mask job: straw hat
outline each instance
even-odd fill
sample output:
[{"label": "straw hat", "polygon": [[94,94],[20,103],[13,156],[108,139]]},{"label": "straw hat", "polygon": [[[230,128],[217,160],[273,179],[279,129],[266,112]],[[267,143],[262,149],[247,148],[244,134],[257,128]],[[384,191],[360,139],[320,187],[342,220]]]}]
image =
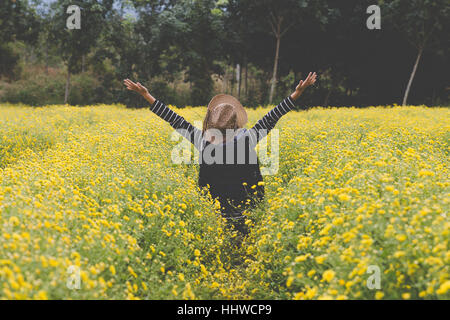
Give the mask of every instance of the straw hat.
[{"label": "straw hat", "polygon": [[208,111],[209,115],[206,120],[206,128],[213,128],[221,130],[243,128],[248,120],[247,114],[243,106],[237,99],[230,95],[224,94],[219,94],[212,98],[208,105]]}]

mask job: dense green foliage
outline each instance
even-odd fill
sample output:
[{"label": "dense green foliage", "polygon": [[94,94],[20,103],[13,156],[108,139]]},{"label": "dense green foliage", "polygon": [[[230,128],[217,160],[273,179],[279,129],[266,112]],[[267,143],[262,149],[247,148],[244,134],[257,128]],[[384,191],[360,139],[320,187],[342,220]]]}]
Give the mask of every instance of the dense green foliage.
[{"label": "dense green foliage", "polygon": [[[450,10],[446,0],[403,0],[387,1],[349,0],[343,1],[321,0],[110,0],[54,0],[46,2],[27,0],[5,0],[0,5],[0,89],[0,101],[24,101],[34,105],[64,102],[65,92],[69,104],[84,104],[120,102],[133,107],[142,106],[142,100],[122,89],[121,78],[132,78],[146,84],[158,98],[177,105],[203,105],[216,93],[225,92],[237,96],[247,105],[257,105],[275,101],[290,93],[294,84],[306,73],[313,70],[320,74],[320,80],[315,89],[303,97],[303,105],[353,105],[358,106],[399,103],[438,105],[448,105],[449,30]],[[37,68],[53,81],[59,81],[54,98],[43,91],[38,93],[33,79],[25,76]],[[82,30],[66,29],[67,10],[68,4],[81,7]],[[377,3],[381,9],[381,30],[369,30],[365,24],[370,15],[366,8]],[[75,85],[80,72],[87,85]],[[52,71],[63,78],[51,78]],[[89,100],[81,101],[76,99],[87,96]]]}]

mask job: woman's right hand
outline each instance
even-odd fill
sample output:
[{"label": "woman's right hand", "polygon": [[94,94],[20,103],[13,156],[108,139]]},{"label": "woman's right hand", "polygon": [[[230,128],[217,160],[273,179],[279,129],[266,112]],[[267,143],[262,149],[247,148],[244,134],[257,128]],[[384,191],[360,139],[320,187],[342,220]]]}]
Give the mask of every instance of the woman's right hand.
[{"label": "woman's right hand", "polygon": [[140,94],[141,95],[148,101],[152,104],[155,102],[155,98],[149,94],[148,90],[142,85],[139,82],[135,83],[132,81],[128,79],[126,79],[125,78],[124,83],[128,90],[134,91]]},{"label": "woman's right hand", "polygon": [[148,94],[148,90],[138,82],[136,83],[128,79],[126,79],[125,78],[124,83],[128,90],[136,91],[138,93],[144,96],[144,95]]}]

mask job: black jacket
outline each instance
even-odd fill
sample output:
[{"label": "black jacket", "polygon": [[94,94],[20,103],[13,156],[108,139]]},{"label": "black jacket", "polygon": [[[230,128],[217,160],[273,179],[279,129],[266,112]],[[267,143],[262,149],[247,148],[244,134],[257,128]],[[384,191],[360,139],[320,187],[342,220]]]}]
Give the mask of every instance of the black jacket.
[{"label": "black jacket", "polygon": [[[289,96],[278,105],[270,111],[250,129],[239,129],[232,141],[219,145],[212,145],[204,139],[202,131],[194,126],[168,107],[161,101],[157,100],[150,106],[150,110],[167,122],[183,136],[196,146],[200,153],[199,160],[200,164],[199,187],[208,187],[213,198],[217,198],[221,204],[221,211],[225,214],[239,214],[244,210],[255,206],[257,201],[262,200],[264,196],[263,180],[255,150],[257,143],[273,129],[279,119],[294,108],[294,104]],[[238,161],[226,161],[230,148],[235,150],[232,158]]]},{"label": "black jacket", "polygon": [[[250,142],[250,137],[243,131],[230,142],[216,145],[206,142],[200,154],[200,167],[198,184],[201,188],[209,186],[210,195],[214,198],[218,198],[221,205],[221,210],[222,214],[235,216],[241,212],[255,207],[258,201],[262,200],[264,196],[264,187],[258,159],[254,148]],[[239,152],[245,152],[245,157],[239,164],[238,157]],[[211,154],[213,161],[206,159],[205,153]],[[240,139],[244,139],[241,146],[239,143]],[[227,153],[230,155],[227,162]]]}]

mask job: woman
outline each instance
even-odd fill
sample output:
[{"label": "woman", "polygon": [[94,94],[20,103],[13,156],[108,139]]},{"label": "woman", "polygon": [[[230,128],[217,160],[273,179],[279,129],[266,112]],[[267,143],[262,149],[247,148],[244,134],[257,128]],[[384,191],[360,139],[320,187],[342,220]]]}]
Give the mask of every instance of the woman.
[{"label": "woman", "polygon": [[245,236],[248,232],[242,212],[254,208],[264,197],[264,185],[255,148],[257,143],[273,129],[279,119],[294,108],[294,103],[309,85],[313,85],[316,81],[317,73],[310,73],[305,80],[300,81],[294,92],[268,113],[249,130],[243,128],[247,122],[247,114],[244,108],[237,99],[229,95],[221,94],[214,97],[209,103],[202,130],[195,127],[160,101],[154,98],[145,87],[128,79],[123,81],[128,90],[135,91],[143,96],[150,104],[150,110],[167,122],[194,145],[199,151],[199,162],[200,166],[198,183],[200,188],[207,188],[213,198],[217,198],[221,206],[221,214],[238,230]]}]

